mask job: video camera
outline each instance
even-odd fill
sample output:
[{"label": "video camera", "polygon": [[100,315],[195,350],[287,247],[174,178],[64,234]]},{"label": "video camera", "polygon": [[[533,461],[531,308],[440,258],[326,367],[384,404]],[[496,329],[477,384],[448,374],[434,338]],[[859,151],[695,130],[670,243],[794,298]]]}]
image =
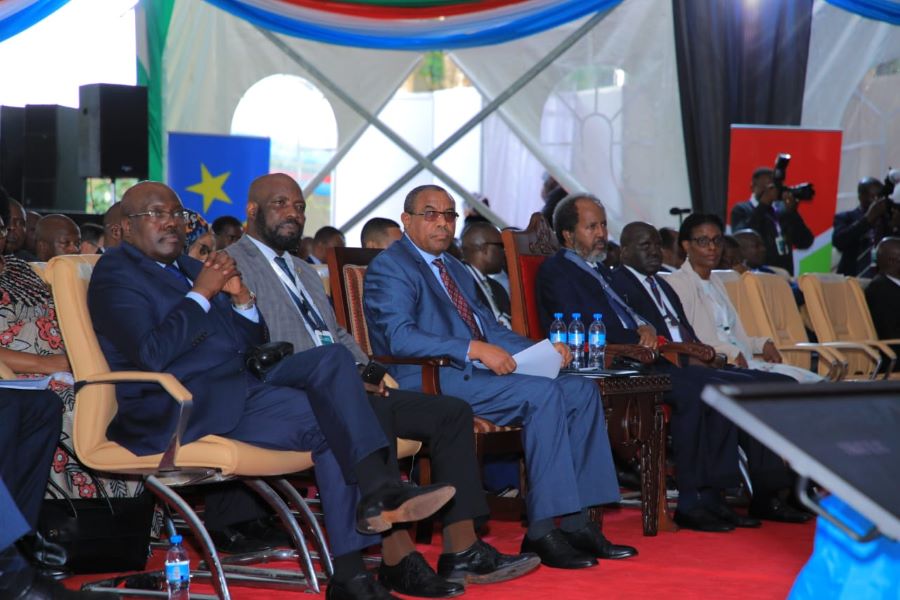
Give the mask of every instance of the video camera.
[{"label": "video camera", "polygon": [[808,182],[804,182],[793,186],[785,186],[784,183],[787,168],[791,159],[791,155],[782,153],[777,155],[773,172],[773,182],[778,192],[779,198],[785,190],[790,193],[799,201],[808,201],[814,198],[815,192],[813,184]]},{"label": "video camera", "polygon": [[892,198],[895,190],[896,184],[900,183],[900,170],[894,169],[889,167],[889,168],[882,185],[881,196],[889,200],[893,205]]}]

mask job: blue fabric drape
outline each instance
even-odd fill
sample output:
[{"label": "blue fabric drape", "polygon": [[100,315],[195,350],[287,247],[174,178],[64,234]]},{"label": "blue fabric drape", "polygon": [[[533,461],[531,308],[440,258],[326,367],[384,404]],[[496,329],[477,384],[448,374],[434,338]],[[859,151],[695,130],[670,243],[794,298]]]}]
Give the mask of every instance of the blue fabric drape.
[{"label": "blue fabric drape", "polygon": [[436,27],[428,33],[414,36],[399,30],[395,31],[329,27],[318,24],[299,21],[234,0],[206,0],[210,3],[238,17],[275,32],[331,44],[393,50],[447,50],[496,44],[539,33],[596,12],[610,10],[623,0],[560,0],[556,5],[528,15],[509,19],[485,19],[484,23],[470,24],[463,27]]},{"label": "blue fabric drape", "polygon": [[0,42],[1,42],[21,32],[42,20],[66,4],[70,0],[36,0],[21,10],[0,21]]},{"label": "blue fabric drape", "polygon": [[900,25],[900,1],[894,0],[825,0],[829,3],[842,9],[867,18],[886,22],[896,25]]}]

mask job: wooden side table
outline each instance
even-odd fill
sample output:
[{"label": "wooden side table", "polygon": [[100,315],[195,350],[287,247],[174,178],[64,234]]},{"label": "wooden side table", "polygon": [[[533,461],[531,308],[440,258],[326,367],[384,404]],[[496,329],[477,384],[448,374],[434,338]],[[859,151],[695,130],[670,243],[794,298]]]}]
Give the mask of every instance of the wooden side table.
[{"label": "wooden side table", "polygon": [[645,536],[655,536],[659,530],[674,531],[678,529],[669,516],[666,501],[665,471],[666,467],[666,431],[662,395],[671,389],[671,381],[667,375],[650,374],[631,376],[614,376],[595,378],[604,406],[609,438],[612,450],[621,460],[631,461],[636,458],[640,461],[641,501],[643,532]]}]

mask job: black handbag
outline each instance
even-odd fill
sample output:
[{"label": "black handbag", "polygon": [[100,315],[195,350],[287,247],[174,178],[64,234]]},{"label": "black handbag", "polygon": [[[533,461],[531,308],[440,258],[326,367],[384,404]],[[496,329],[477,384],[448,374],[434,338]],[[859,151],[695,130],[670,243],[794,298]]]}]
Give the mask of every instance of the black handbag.
[{"label": "black handbag", "polygon": [[289,342],[279,341],[277,342],[271,342],[252,347],[246,354],[246,366],[248,370],[262,380],[266,373],[284,358],[293,354],[293,345]]},{"label": "black handbag", "polygon": [[[99,573],[138,570],[143,570],[150,554],[150,537],[155,504],[155,498],[145,489],[138,497],[110,498],[92,471],[85,469],[94,481],[99,497],[90,499],[78,498],[68,498],[62,488],[51,480],[48,487],[57,498],[44,499],[38,521],[37,530],[47,541],[61,546],[65,550],[64,565],[58,565],[60,557],[55,557],[51,564],[75,573]],[[73,456],[71,451],[61,446]]]}]

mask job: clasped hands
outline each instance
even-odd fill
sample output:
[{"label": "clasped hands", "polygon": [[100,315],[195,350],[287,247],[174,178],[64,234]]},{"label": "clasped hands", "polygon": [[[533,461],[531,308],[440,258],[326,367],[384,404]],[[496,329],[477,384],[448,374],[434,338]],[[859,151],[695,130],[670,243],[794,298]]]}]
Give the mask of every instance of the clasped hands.
[{"label": "clasped hands", "polygon": [[238,305],[247,304],[250,300],[250,291],[242,280],[240,273],[233,258],[225,252],[220,251],[210,253],[204,263],[200,272],[194,281],[192,290],[210,300],[219,292],[227,293],[231,298],[233,303]]},{"label": "clasped hands", "polygon": [[[497,375],[504,375],[513,373],[517,367],[515,359],[505,350],[499,346],[482,341],[472,340],[469,347],[468,360],[479,361]],[[560,355],[562,362],[561,367],[566,368],[571,362],[572,358],[570,350],[566,344],[558,342],[552,345]]]}]

